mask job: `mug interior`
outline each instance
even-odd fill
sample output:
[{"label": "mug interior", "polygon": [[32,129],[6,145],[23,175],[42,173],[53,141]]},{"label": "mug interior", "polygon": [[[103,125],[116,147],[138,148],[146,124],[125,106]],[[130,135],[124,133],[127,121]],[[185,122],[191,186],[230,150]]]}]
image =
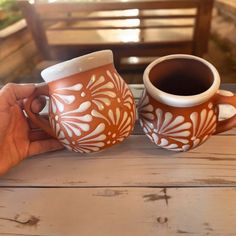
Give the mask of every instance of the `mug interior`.
[{"label": "mug interior", "polygon": [[158,89],[166,93],[183,96],[190,96],[200,94],[204,92],[209,89],[212,85],[214,81],[214,76],[210,68],[205,64],[200,61],[190,58],[179,58],[177,59],[170,59],[162,61],[154,66],[150,71],[149,76],[150,82]]},{"label": "mug interior", "polygon": [[196,56],[185,54],[174,54],[158,58],[148,65],[144,72],[143,79],[144,84],[147,91],[154,99],[164,104],[176,107],[193,107],[207,101],[216,94],[220,85],[220,77],[218,72],[212,64],[201,58]]}]

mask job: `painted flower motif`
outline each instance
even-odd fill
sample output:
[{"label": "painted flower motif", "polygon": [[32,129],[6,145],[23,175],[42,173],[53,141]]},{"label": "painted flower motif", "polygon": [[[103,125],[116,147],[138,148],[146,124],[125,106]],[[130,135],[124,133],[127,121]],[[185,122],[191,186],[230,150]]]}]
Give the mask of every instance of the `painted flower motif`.
[{"label": "painted flower motif", "polygon": [[[62,144],[70,150],[83,153],[98,151],[104,148],[104,146],[111,145],[117,142],[123,141],[130,133],[134,124],[135,110],[134,101],[131,93],[128,87],[122,79],[115,73],[111,74],[111,71],[106,71],[107,74],[100,76],[92,75],[86,85],[79,83],[71,86],[55,89],[51,96],[50,109],[51,113],[50,122],[52,129]],[[76,109],[74,101],[78,95],[80,98],[80,104]],[[96,128],[92,125],[93,121],[98,118],[101,118],[99,123]],[[111,106],[112,102],[117,100],[122,106],[115,107]],[[108,126],[115,126],[114,131],[105,131]],[[103,76],[107,76],[108,73],[110,75],[108,79]],[[67,110],[73,107],[73,110]],[[120,93],[122,96],[120,99]]]},{"label": "painted flower motif", "polygon": [[155,117],[154,116],[153,112],[154,110],[153,106],[149,103],[149,99],[147,95],[146,90],[144,90],[140,99],[138,106],[138,110],[140,115],[140,119],[139,119],[141,126],[142,126],[145,133],[145,134],[149,135],[147,134],[152,131],[154,128],[152,121],[153,121]]},{"label": "painted flower motif", "polygon": [[154,143],[163,148],[175,151],[186,151],[190,149],[196,147],[202,143],[214,132],[216,128],[217,114],[217,109],[214,109],[212,103],[209,103],[207,107],[203,109],[199,112],[192,112],[186,119],[183,115],[175,116],[170,112],[164,112],[162,109],[158,108],[154,110],[145,91],[144,92],[140,100],[138,108],[140,117],[140,122],[143,129],[145,133],[150,139]]},{"label": "painted flower motif", "polygon": [[187,151],[190,147],[189,140],[191,124],[190,122],[186,122],[185,117],[181,116],[174,117],[172,113],[168,112],[163,112],[162,109],[158,108],[155,111],[149,100],[145,89],[139,102],[138,108],[140,117],[140,123],[145,133],[150,139],[154,143],[163,148],[176,151]]},{"label": "painted flower motif", "polygon": [[223,96],[230,97],[234,96],[234,93],[230,92],[232,91],[222,90],[218,90],[217,93]]},{"label": "painted flower motif", "polygon": [[49,116],[49,121],[52,128],[55,134],[59,141],[64,142],[62,141],[66,140],[66,138],[65,134],[63,130],[61,130],[60,126],[56,120],[50,117]]},{"label": "painted flower motif", "polygon": [[71,104],[75,101],[76,97],[73,95],[69,94],[64,94],[64,92],[69,90],[70,91],[78,91],[82,89],[83,85],[81,84],[77,84],[70,87],[65,87],[57,89],[55,89],[55,91],[51,96],[52,109],[53,113],[56,113],[57,108],[60,112],[63,112],[65,107],[64,104],[70,105]]},{"label": "painted flower motif", "polygon": [[92,110],[91,114],[95,117],[100,118],[106,121],[109,127],[115,126],[114,129],[110,129],[115,131],[112,132],[110,130],[108,133],[108,137],[107,141],[106,141],[108,145],[123,141],[130,133],[132,130],[132,116],[127,113],[129,112],[126,111],[122,112],[120,108],[116,108],[114,112],[112,109],[109,109],[108,112],[108,116],[105,116],[98,111],[96,110]]},{"label": "painted flower motif", "polygon": [[[155,111],[156,117],[156,122],[154,130],[154,133],[152,134],[152,138],[155,143],[164,148],[173,150],[178,151],[182,150],[186,151],[190,148],[189,141],[189,137],[191,133],[190,130],[191,126],[192,126],[190,122],[186,122],[184,116],[180,116],[174,117],[172,113],[168,112],[164,112],[159,108],[158,107]],[[179,142],[182,145],[172,144],[172,140]]]},{"label": "painted flower motif", "polygon": [[[86,115],[82,114],[89,109],[91,105],[91,101],[87,101],[80,104],[78,108],[71,111],[66,112],[58,114],[54,113],[54,118],[50,118],[50,120],[51,126],[59,140],[64,139],[65,137],[65,132],[70,138],[74,135],[77,137],[81,136],[82,132],[88,132],[90,128],[90,124],[89,124],[92,120],[92,116],[89,114],[84,114]],[[57,104],[58,103],[51,103],[51,107],[52,111],[58,109]]]},{"label": "painted flower motif", "polygon": [[[77,141],[73,141],[72,144],[73,145],[72,150],[76,152],[84,153],[88,153],[98,151],[104,147],[105,145],[106,136],[104,133],[105,128],[105,124],[104,123],[100,123],[96,128],[86,135],[82,137],[80,137]],[[67,144],[70,149],[71,146],[67,140]]]},{"label": "painted flower motif", "polygon": [[[86,91],[90,91],[89,92],[92,98],[92,103],[94,103],[100,111],[104,109],[104,106],[110,106],[111,104],[111,99],[116,98],[116,93],[112,90],[114,89],[114,85],[112,82],[105,80],[105,76],[101,76],[97,78],[95,77],[97,76],[93,75],[92,76],[89,82],[86,87]],[[84,93],[83,92],[84,96],[86,95],[85,91]]]},{"label": "painted flower motif", "polygon": [[[121,97],[123,101],[120,100],[120,98],[117,98],[118,102],[123,104],[125,106],[130,110],[133,110],[134,108],[134,101],[133,96],[128,86],[124,81],[117,73],[113,73],[113,74],[109,71],[107,70],[106,72],[110,79],[113,81],[114,85],[118,92],[120,92],[121,96]],[[134,110],[133,113],[134,115]]]},{"label": "painted flower motif", "polygon": [[196,112],[191,113],[190,118],[192,122],[193,126],[193,132],[191,140],[193,141],[193,147],[195,147],[199,145],[205,141],[209,136],[211,134],[215,131],[216,127],[216,123],[217,117],[213,110],[212,111],[213,104],[209,102],[208,107],[211,110],[203,109],[200,113]]},{"label": "painted flower motif", "polygon": [[69,104],[73,103],[74,99],[75,101],[75,96],[73,95],[65,95],[54,93],[56,94],[51,95],[52,101],[52,106],[54,114],[56,112],[56,108],[61,112],[65,111],[64,110],[64,105],[63,103]]}]

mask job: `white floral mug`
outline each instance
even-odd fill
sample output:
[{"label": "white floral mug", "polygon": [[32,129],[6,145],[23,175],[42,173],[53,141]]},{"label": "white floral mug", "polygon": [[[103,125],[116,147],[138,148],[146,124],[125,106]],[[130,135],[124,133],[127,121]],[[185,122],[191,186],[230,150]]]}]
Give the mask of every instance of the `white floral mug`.
[{"label": "white floral mug", "polygon": [[[27,101],[25,105],[25,111],[33,122],[52,136],[56,138],[68,149],[76,152],[87,153],[101,150],[120,142],[127,138],[133,129],[135,121],[135,103],[131,92],[127,85],[117,72],[113,63],[113,55],[111,50],[104,50],[89,54],[64,62],[55,65],[45,69],[41,74],[46,83],[39,84],[35,92]],[[41,95],[45,95],[49,97],[49,122],[38,114],[34,114],[31,110],[31,104],[34,98]]]},{"label": "white floral mug", "polygon": [[160,147],[170,150],[177,151],[186,151],[197,147],[208,139],[210,135],[226,131],[236,126],[236,115],[228,119],[221,121],[218,120],[219,111],[218,104],[230,104],[236,107],[236,95],[231,92],[219,90],[220,82],[220,77],[214,66],[205,60],[196,56],[179,54],[162,57],[154,61],[146,68],[143,78],[145,88],[138,105],[139,120],[144,131],[151,141]]}]

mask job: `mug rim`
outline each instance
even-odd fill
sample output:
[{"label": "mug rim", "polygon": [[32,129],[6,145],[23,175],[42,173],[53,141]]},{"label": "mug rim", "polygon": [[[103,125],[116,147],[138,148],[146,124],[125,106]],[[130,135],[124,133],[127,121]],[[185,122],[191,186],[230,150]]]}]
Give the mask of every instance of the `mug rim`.
[{"label": "mug rim", "polygon": [[[171,54],[173,55],[169,55],[162,57],[158,58],[148,65],[144,72],[143,79],[144,84],[146,89],[151,96],[158,101],[167,105],[173,106],[176,107],[190,107],[202,104],[203,103],[210,99],[218,90],[220,86],[220,77],[218,72],[216,68],[209,62],[199,57],[187,54]],[[172,59],[189,59],[196,60],[202,63],[207,66],[210,70],[213,76],[213,82],[211,86],[205,91],[201,93],[194,95],[189,95],[185,96],[181,95],[176,95],[165,92],[155,87],[150,80],[149,75],[153,67],[160,63]]]},{"label": "mug rim", "polygon": [[50,82],[54,81],[79,73],[95,68],[109,64],[113,64],[113,53],[112,51],[107,49],[108,50],[103,50],[97,51],[77,57],[69,60],[58,63],[52,66],[48,67],[41,72],[41,75],[45,82],[49,83]]}]

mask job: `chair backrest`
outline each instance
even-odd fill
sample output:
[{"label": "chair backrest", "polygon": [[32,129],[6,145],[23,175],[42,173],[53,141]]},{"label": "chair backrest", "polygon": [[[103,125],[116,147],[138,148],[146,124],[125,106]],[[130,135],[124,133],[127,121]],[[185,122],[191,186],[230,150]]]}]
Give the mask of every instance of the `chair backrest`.
[{"label": "chair backrest", "polygon": [[187,53],[201,56],[206,52],[210,29],[211,15],[214,0],[137,0],[124,2],[119,1],[81,2],[45,3],[31,4],[27,1],[20,1],[19,3],[37,45],[45,59],[66,59],[92,51],[103,49],[111,48],[118,57],[140,57],[144,56],[155,57],[173,53]]}]

